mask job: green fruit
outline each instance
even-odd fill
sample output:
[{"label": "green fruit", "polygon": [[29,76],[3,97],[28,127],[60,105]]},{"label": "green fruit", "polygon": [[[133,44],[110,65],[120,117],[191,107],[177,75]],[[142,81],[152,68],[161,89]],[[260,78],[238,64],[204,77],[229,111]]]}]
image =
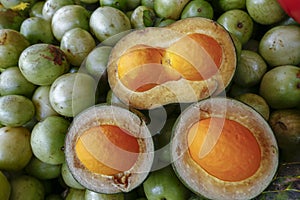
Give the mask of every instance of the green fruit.
[{"label": "green fruit", "polygon": [[244,44],[249,40],[252,35],[253,31],[253,21],[247,12],[237,9],[233,9],[235,10],[230,10],[223,13],[217,20],[218,23],[222,25],[225,29],[234,35],[240,40],[242,44]]},{"label": "green fruit", "polygon": [[175,20],[179,19],[183,9],[184,9],[185,5],[190,1],[188,0],[154,0],[154,10],[158,17],[165,18],[167,18]]},{"label": "green fruit", "polygon": [[252,93],[246,93],[235,97],[235,99],[236,99],[243,102],[252,107],[263,116],[265,120],[268,120],[269,118],[270,113],[270,109],[266,101],[260,96],[256,94]]},{"label": "green fruit", "polygon": [[90,27],[89,26],[90,12],[82,6],[78,5],[65,5],[57,10],[53,15],[51,22],[52,31],[55,38],[60,42],[63,36],[67,31],[72,29],[75,28],[81,28],[85,30],[89,31]]},{"label": "green fruit", "polygon": [[63,179],[65,184],[70,187],[76,189],[85,189],[81,184],[76,181],[70,171],[65,161],[62,165],[61,169],[61,173],[62,179]]},{"label": "green fruit", "polygon": [[99,41],[103,41],[115,35],[120,34],[127,31],[131,29],[131,24],[129,19],[126,15],[126,14],[121,11],[120,10],[113,7],[107,7],[109,6],[105,7],[100,7],[93,11],[90,18],[90,23],[89,21],[91,31]]},{"label": "green fruit", "polygon": [[86,58],[85,65],[85,67],[88,73],[94,77],[95,77],[96,80],[100,80],[102,78],[100,77],[106,76],[106,68],[108,61],[109,57],[112,47],[108,46],[99,46],[91,51]]},{"label": "green fruit", "polygon": [[254,21],[260,24],[267,25],[273,24],[279,22],[285,18],[287,16],[285,12],[281,7],[277,0],[246,0],[246,6],[248,13]]},{"label": "green fruit", "polygon": [[70,188],[67,193],[65,199],[66,200],[85,200],[85,190],[80,190],[72,188]]},{"label": "green fruit", "polygon": [[65,158],[64,151],[64,142],[65,138],[70,122],[62,117],[58,116],[50,116],[35,125],[31,133],[31,147],[34,154],[38,159],[45,163],[55,165],[62,164]]},{"label": "green fruit", "polygon": [[125,196],[124,193],[110,194],[104,194],[95,192],[90,190],[86,190],[85,193],[85,200],[125,200]]},{"label": "green fruit", "polygon": [[123,11],[126,9],[126,2],[127,4],[126,0],[99,0],[100,2],[100,6],[104,7],[105,6],[113,7]]},{"label": "green fruit", "polygon": [[35,113],[35,108],[33,102],[29,99],[23,96],[19,95],[6,95],[0,97],[0,123],[7,126],[14,127],[20,126],[24,125],[32,119]]},{"label": "green fruit", "polygon": [[12,187],[10,199],[17,200],[44,200],[45,194],[45,189],[41,181],[31,176],[25,175],[21,175],[16,177],[11,180],[11,189]]},{"label": "green fruit", "polygon": [[137,6],[139,7],[135,8],[131,15],[131,16],[130,20],[133,27],[134,28],[143,28],[151,26],[155,25],[154,24],[154,22],[156,18],[155,14],[153,10],[145,6]]},{"label": "green fruit", "polygon": [[42,9],[42,14],[44,19],[51,21],[52,18],[55,12],[60,8],[67,5],[72,5],[74,4],[74,0],[46,0]]},{"label": "green fruit", "polygon": [[154,0],[141,0],[140,4],[147,7],[151,9],[154,9]]},{"label": "green fruit", "polygon": [[210,19],[212,19],[214,14],[213,8],[210,3],[204,0],[192,0],[186,5],[181,13],[181,19],[189,17],[202,17]]},{"label": "green fruit", "polygon": [[0,170],[16,171],[21,170],[28,164],[32,156],[32,152],[30,144],[30,134],[29,130],[23,127],[15,127],[17,128],[9,127],[3,127],[1,128],[0,129]]},{"label": "green fruit", "polygon": [[53,36],[51,28],[51,24],[50,21],[48,21],[40,17],[32,17],[25,19],[22,23],[20,29],[20,33],[24,35],[28,41],[32,44],[41,43],[46,43],[50,44],[55,42],[54,36]]},{"label": "green fruit", "polygon": [[300,126],[300,111],[295,109],[280,109],[272,112],[270,116],[269,123],[271,127],[273,130],[278,142],[278,146],[281,148],[282,160],[289,162],[299,162],[300,160],[300,152],[298,151],[300,143],[300,134],[299,130]]},{"label": "green fruit", "polygon": [[45,180],[57,178],[59,177],[61,168],[61,165],[54,165],[46,163],[40,160],[35,157],[32,157],[31,161],[26,165],[25,170],[28,175],[38,178],[40,180]]},{"label": "green fruit", "polygon": [[283,66],[275,67],[267,72],[263,77],[260,84],[260,89],[259,93],[267,102],[271,108],[278,109],[290,108],[298,106],[300,102],[300,80],[299,76],[300,72],[300,68],[296,66],[290,65],[285,65]]},{"label": "green fruit", "polygon": [[71,117],[75,116],[80,112],[89,107],[95,104],[95,95],[96,83],[94,79],[90,75],[82,73],[67,73],[57,78],[51,86],[49,94],[50,103],[53,109],[58,113],[64,116]]},{"label": "green fruit", "polygon": [[9,200],[10,195],[11,191],[11,186],[7,178],[2,172],[1,170],[0,172],[0,199],[3,200]]},{"label": "green fruit", "polygon": [[133,10],[140,5],[142,5],[142,4],[141,0],[127,0],[126,3],[126,10],[131,11],[129,10]]},{"label": "green fruit", "polygon": [[151,172],[148,178],[144,181],[143,186],[146,197],[149,200],[158,200],[165,199],[180,200],[187,199],[190,193],[188,189],[182,184],[175,174],[173,170],[170,166],[166,167],[156,171]]},{"label": "green fruit", "polygon": [[49,116],[54,116],[59,115],[52,107],[50,103],[49,96],[50,86],[39,86],[34,92],[33,96],[32,97],[32,101],[34,104],[36,109],[35,116],[38,121],[42,121],[43,120]]},{"label": "green fruit", "polygon": [[18,31],[19,31],[20,27],[22,23],[26,18],[19,13],[19,12],[9,9],[4,8],[0,8],[0,29],[12,29]]},{"label": "green fruit", "polygon": [[2,96],[6,95],[10,95],[14,94],[19,95],[23,95],[30,98],[35,90],[36,86],[27,80],[22,74],[19,68],[17,67],[11,67],[6,69],[1,73],[0,78],[0,93]]},{"label": "green fruit", "polygon": [[46,1],[37,1],[31,8],[29,12],[29,16],[32,17],[38,17],[43,18],[43,16],[42,12],[45,2]]},{"label": "green fruit", "polygon": [[296,65],[300,63],[300,27],[292,25],[287,25],[285,26],[277,26],[270,29],[264,34],[260,41],[259,46],[259,53],[265,60],[269,66],[273,67],[283,65]]},{"label": "green fruit", "polygon": [[1,29],[0,32],[0,69],[5,69],[9,67],[17,66],[18,64],[19,57],[22,51],[30,45],[30,44],[24,36],[20,33],[14,30],[10,29]]},{"label": "green fruit", "polygon": [[219,12],[221,13],[229,10],[238,9],[245,9],[246,5],[246,0],[212,0],[212,4],[214,8],[215,9]]},{"label": "green fruit", "polygon": [[267,69],[267,65],[262,57],[257,53],[253,51],[246,50],[242,50],[241,53],[240,58],[238,62],[235,74],[233,78],[233,81],[237,84],[243,87],[251,87],[256,85],[259,84],[264,74],[266,73]]},{"label": "green fruit", "polygon": [[60,47],[61,49],[65,54],[69,62],[74,66],[80,66],[81,64],[89,53],[96,47],[96,43],[94,39],[91,34],[87,31],[81,28],[74,28],[64,33],[62,38],[61,40]]},{"label": "green fruit", "polygon": [[19,67],[23,75],[26,79],[34,84],[39,85],[51,85],[56,78],[68,71],[69,67],[69,63],[63,51],[59,47],[49,44],[44,43],[35,44],[30,46],[23,51],[20,56],[19,61]]},{"label": "green fruit", "polygon": [[177,20],[169,19],[158,19],[160,20],[156,20],[155,25],[157,27],[165,27],[175,22]]}]

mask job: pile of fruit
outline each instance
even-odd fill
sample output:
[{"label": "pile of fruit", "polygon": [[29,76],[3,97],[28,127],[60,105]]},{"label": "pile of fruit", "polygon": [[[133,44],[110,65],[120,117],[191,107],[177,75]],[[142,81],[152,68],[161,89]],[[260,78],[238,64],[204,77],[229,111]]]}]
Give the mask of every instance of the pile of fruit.
[{"label": "pile of fruit", "polygon": [[0,200],[65,200],[189,200],[212,199],[300,199],[300,5],[295,1],[269,0],[85,0],[0,0]]}]

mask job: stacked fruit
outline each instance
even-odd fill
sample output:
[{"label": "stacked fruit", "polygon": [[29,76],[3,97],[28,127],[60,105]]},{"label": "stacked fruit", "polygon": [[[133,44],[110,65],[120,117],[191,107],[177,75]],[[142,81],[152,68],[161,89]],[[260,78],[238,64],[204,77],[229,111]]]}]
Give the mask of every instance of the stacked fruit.
[{"label": "stacked fruit", "polygon": [[169,200],[224,199],[300,199],[299,181],[300,143],[300,45],[299,4],[293,5],[294,1],[254,0],[87,0],[0,0],[0,200],[17,199],[86,199],[129,199]]}]

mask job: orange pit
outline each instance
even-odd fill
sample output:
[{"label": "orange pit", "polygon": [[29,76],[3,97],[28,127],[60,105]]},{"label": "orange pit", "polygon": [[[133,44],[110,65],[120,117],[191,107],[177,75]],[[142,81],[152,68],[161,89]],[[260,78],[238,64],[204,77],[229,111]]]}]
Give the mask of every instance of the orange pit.
[{"label": "orange pit", "polygon": [[85,167],[92,172],[105,175],[112,175],[129,170],[136,162],[138,158],[139,154],[139,147],[138,140],[127,132],[121,129],[117,126],[111,125],[101,125],[99,126],[90,128],[81,135],[78,140],[75,147],[76,154],[78,158]]},{"label": "orange pit", "polygon": [[131,90],[139,92],[146,91],[156,86],[172,80],[178,80],[182,78],[193,81],[199,81],[207,79],[216,74],[221,65],[222,59],[222,48],[216,40],[209,36],[202,34],[194,33],[180,39],[165,49],[144,45],[137,45],[130,48],[120,57],[117,64],[118,66],[118,75],[123,84]]},{"label": "orange pit", "polygon": [[[259,168],[261,160],[261,153],[259,145],[255,137],[248,128],[235,121],[221,118],[206,118],[208,119],[203,119],[196,123],[189,129],[188,136],[189,152],[193,160],[208,173],[213,176],[224,181],[228,181],[232,182],[245,180],[253,175]],[[200,156],[204,142],[209,134],[214,135],[217,141],[210,151],[205,156]]]}]

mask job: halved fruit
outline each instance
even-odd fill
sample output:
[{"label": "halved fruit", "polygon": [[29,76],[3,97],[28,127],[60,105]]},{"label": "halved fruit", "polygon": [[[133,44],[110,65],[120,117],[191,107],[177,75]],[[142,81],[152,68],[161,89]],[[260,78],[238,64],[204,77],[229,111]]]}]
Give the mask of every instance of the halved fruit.
[{"label": "halved fruit", "polygon": [[128,192],[135,188],[143,182],[150,170],[153,162],[154,152],[153,142],[149,131],[144,121],[135,114],[124,108],[104,104],[100,104],[87,109],[75,117],[71,125],[66,138],[65,147],[66,161],[71,173],[78,182],[87,189],[101,193],[111,193]]},{"label": "halved fruit", "polygon": [[223,97],[215,97],[209,99],[203,100],[193,104],[185,110],[182,113],[175,123],[173,130],[171,141],[171,153],[172,165],[178,176],[187,187],[197,194],[210,199],[250,199],[260,194],[270,183],[276,172],[278,164],[278,148],[276,140],[271,128],[263,117],[251,107],[243,103],[236,100]]},{"label": "halved fruit", "polygon": [[148,109],[172,103],[181,103],[194,102],[222,92],[227,87],[231,80],[235,71],[236,65],[236,53],[234,44],[230,35],[225,29],[214,21],[204,18],[196,17],[194,18],[188,18],[177,21],[166,27],[150,27],[133,31],[119,40],[112,50],[108,63],[108,80],[113,92],[123,101],[129,105],[141,109]]}]

